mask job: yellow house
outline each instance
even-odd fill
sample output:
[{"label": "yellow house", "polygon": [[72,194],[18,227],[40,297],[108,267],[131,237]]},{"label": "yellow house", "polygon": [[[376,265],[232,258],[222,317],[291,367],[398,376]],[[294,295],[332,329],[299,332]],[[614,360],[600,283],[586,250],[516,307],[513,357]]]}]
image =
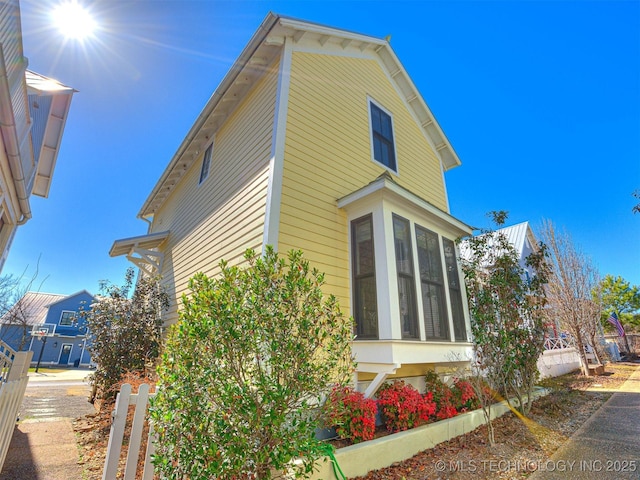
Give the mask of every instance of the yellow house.
[{"label": "yellow house", "polygon": [[[417,377],[433,367],[470,358],[469,323],[464,286],[456,258],[455,238],[471,234],[471,228],[450,215],[443,173],[461,162],[386,40],[269,13],[211,97],[140,210],[139,217],[149,222],[149,234],[115,241],[109,254],[126,256],[144,271],[161,274],[177,305],[190,277],[199,271],[215,276],[220,259],[241,264],[244,251],[273,245],[281,252],[300,248],[315,267],[326,274],[326,292],[338,296],[343,312],[354,317],[357,325],[352,349],[358,363],[358,381],[372,393],[387,376]],[[176,309],[167,316],[168,323],[177,320]]]}]

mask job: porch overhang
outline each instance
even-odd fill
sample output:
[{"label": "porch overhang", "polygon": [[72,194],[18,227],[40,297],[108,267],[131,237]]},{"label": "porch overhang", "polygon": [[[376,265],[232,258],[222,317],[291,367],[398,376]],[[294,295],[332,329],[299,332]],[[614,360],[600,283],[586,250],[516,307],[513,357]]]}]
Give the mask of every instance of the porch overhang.
[{"label": "porch overhang", "polygon": [[109,253],[110,257],[115,257],[123,255],[142,270],[151,275],[155,275],[161,273],[164,258],[164,254],[156,249],[161,247],[169,236],[170,231],[163,231],[150,234],[127,238],[114,241]]},{"label": "porch overhang", "polygon": [[418,208],[421,212],[429,217],[432,223],[440,226],[457,237],[464,237],[472,234],[473,228],[410,191],[395,182],[389,173],[385,172],[375,180],[361,188],[337,200],[337,206],[348,211],[350,207],[357,205],[357,204],[377,198],[385,198],[393,200],[397,203],[402,203]]}]

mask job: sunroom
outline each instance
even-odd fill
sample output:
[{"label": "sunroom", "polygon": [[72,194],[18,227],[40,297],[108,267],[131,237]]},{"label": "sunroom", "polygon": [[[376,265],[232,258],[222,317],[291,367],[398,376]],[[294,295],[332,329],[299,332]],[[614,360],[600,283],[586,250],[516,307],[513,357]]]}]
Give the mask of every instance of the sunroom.
[{"label": "sunroom", "polygon": [[471,356],[469,316],[463,279],[457,259],[456,238],[470,235],[472,231],[470,227],[399,185],[392,178],[390,174],[385,173],[370,184],[338,200],[338,207],[346,212],[350,228],[351,280],[351,306],[356,325],[353,351],[358,367],[358,381],[367,384],[366,394],[371,395],[389,375],[410,377],[422,375],[426,370],[465,363]]}]

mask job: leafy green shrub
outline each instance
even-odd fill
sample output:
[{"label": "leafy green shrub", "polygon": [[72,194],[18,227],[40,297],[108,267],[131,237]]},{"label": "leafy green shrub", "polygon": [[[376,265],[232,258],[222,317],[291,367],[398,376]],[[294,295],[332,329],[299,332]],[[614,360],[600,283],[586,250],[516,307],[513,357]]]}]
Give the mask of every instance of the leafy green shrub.
[{"label": "leafy green shrub", "polygon": [[[320,413],[319,403],[335,384],[345,385],[353,372],[350,344],[352,337],[352,320],[344,318],[333,295],[325,298],[321,290],[323,275],[311,268],[299,251],[289,252],[288,259],[280,258],[269,246],[262,259],[249,250],[245,255],[248,267],[240,268],[221,262],[221,274],[214,279],[198,273],[190,282],[191,296],[185,296],[179,322],[171,328],[159,370],[160,388],[151,408],[151,417],[158,435],[154,460],[157,472],[164,479],[228,479],[271,478],[272,470],[294,469],[297,476],[310,474],[315,459],[322,455],[322,446],[314,436]],[[291,464],[298,457],[302,461]]]},{"label": "leafy green shrub", "polygon": [[103,281],[100,288],[101,293],[89,308],[80,313],[86,320],[90,340],[88,348],[97,367],[91,378],[93,389],[90,401],[97,399],[108,400],[115,398],[118,388],[114,388],[126,372],[138,373],[144,376],[155,369],[162,342],[162,312],[168,308],[169,302],[168,296],[161,285],[158,278],[140,277],[134,286],[134,270],[130,267],[126,273],[124,286],[116,286]]},{"label": "leafy green shrub", "polygon": [[412,428],[428,421],[431,415],[435,414],[436,406],[431,394],[423,396],[411,385],[400,380],[392,383],[383,385],[378,392],[378,403],[380,410],[383,414],[386,426],[389,431],[394,432],[405,430]]},{"label": "leafy green shrub", "polygon": [[351,440],[355,443],[373,439],[375,433],[377,406],[375,400],[365,398],[363,394],[348,386],[335,386],[324,405],[325,422],[327,426],[335,428],[336,432],[340,437]]}]

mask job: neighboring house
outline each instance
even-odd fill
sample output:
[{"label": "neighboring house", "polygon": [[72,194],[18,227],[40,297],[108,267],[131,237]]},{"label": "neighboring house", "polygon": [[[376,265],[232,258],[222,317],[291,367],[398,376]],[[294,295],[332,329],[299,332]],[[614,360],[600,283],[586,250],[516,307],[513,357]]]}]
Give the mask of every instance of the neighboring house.
[{"label": "neighboring house", "polygon": [[[32,363],[43,365],[56,365],[69,366],[90,365],[91,361],[88,345],[86,322],[78,313],[81,309],[88,309],[95,298],[85,290],[68,296],[64,295],[33,292],[28,292],[6,313],[0,319],[0,339],[16,350],[30,350],[34,352]],[[40,337],[35,333],[39,331],[47,331],[46,336]]]},{"label": "neighboring house", "polygon": [[[546,325],[544,350],[537,363],[538,369],[542,377],[556,377],[580,368],[580,359],[576,349],[571,345],[569,341],[560,335],[560,329],[557,323]],[[529,255],[539,251],[538,242],[528,222],[524,222],[496,230],[495,234],[503,235],[508,242],[513,246],[520,266],[524,271],[525,280],[531,279],[536,273],[534,268],[526,264],[526,260]],[[469,252],[466,241],[462,241],[460,248],[462,256],[468,258]]]},{"label": "neighboring house", "polygon": [[74,90],[51,79],[26,69],[28,62],[23,53],[19,3],[17,0],[5,0],[0,3],[0,215],[0,272],[5,261],[18,226],[23,225],[32,217],[29,199],[32,194],[44,197],[48,195],[63,132]]},{"label": "neighboring house", "polygon": [[150,223],[148,234],[114,241],[110,256],[125,255],[145,272],[161,275],[175,302],[166,323],[176,322],[180,296],[188,292],[187,281],[198,271],[215,276],[220,259],[242,265],[245,248],[259,251],[272,244],[280,253],[300,248],[313,266],[326,273],[326,293],[336,294],[344,313],[356,319],[354,350],[361,388],[373,380],[369,394],[388,376],[420,378],[428,369],[465,362],[470,358],[469,325],[466,295],[456,257],[455,238],[471,234],[471,228],[450,214],[443,173],[461,163],[426,104],[386,40],[275,15],[269,14],[211,97],[140,210],[139,217]]}]

